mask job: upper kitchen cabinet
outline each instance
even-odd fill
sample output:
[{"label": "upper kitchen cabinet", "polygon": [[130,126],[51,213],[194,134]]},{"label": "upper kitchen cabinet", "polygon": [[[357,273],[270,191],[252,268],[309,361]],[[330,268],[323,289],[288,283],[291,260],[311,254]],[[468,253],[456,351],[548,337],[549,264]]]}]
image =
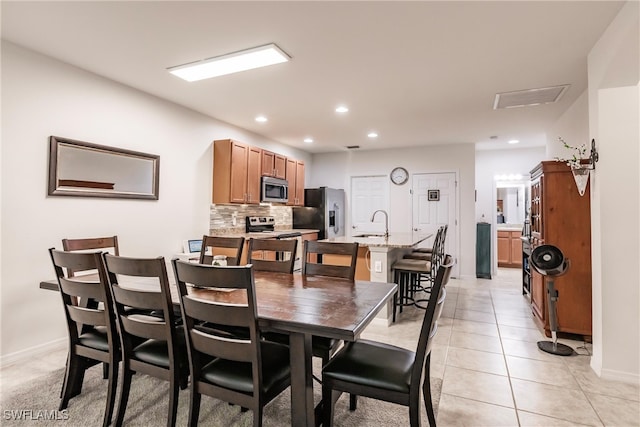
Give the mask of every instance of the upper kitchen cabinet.
[{"label": "upper kitchen cabinet", "polygon": [[248,204],[260,202],[260,182],[262,159],[262,150],[236,141],[227,139],[214,141],[213,199],[213,203],[239,203]]},{"label": "upper kitchen cabinet", "polygon": [[288,181],[289,195],[287,205],[294,206],[304,206],[304,187],[305,175],[304,162],[287,158],[286,175],[286,180]]},{"label": "upper kitchen cabinet", "polygon": [[570,169],[565,163],[553,161],[544,161],[531,170],[531,247],[532,251],[541,245],[553,245],[561,250],[565,258],[570,260],[570,265],[565,274],[555,277],[543,276],[531,267],[531,300],[534,317],[550,336],[546,282],[553,279],[558,294],[557,311],[558,331],[586,336],[591,336],[592,330],[591,239],[590,198],[588,187],[584,196],[580,196]]},{"label": "upper kitchen cabinet", "polygon": [[262,176],[268,176],[282,179],[286,179],[286,169],[287,159],[285,156],[265,150],[262,150]]}]

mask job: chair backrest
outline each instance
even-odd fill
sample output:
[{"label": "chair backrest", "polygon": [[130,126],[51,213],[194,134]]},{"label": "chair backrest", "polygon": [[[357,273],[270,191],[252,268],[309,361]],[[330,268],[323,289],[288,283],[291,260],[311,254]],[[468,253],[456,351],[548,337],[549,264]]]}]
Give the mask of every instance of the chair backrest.
[{"label": "chair backrest", "polygon": [[[113,249],[113,255],[119,255],[118,241],[117,236],[110,236],[108,237],[89,238],[67,239],[62,239],[63,251],[82,251],[86,252],[91,251],[95,251],[99,249]],[[72,278],[74,273],[82,270],[71,270],[69,273]]]},{"label": "chair backrest", "polygon": [[[302,275],[319,275],[344,278],[353,280],[355,276],[355,272],[358,249],[358,243],[341,243],[313,241],[305,241],[304,245],[302,261]],[[318,262],[311,262],[315,257]],[[315,254],[317,257],[311,256]]]},{"label": "chair backrest", "polygon": [[446,226],[440,226],[437,230],[434,239],[431,252],[431,256],[429,260],[431,264],[431,278],[434,279],[437,274],[439,266],[444,262],[445,253],[444,252],[444,238],[446,231]]},{"label": "chair backrest", "polygon": [[421,380],[423,371],[426,361],[429,356],[434,338],[437,332],[437,323],[442,311],[446,295],[446,286],[449,280],[455,261],[450,255],[446,255],[444,261],[438,268],[436,276],[431,289],[430,296],[425,313],[422,324],[416,351],[416,357],[412,371],[410,387],[417,391],[417,387],[421,387]]},{"label": "chair backrest", "polygon": [[[111,295],[108,289],[108,281],[102,258],[102,252],[87,253],[59,251],[52,248],[48,250],[52,260],[64,307],[71,345],[78,345],[78,337],[93,327],[100,326],[105,327],[110,348],[118,348],[118,338]],[[69,275],[69,271],[85,271],[88,270],[96,270],[98,274],[74,277]],[[78,299],[83,303],[83,307],[77,306]],[[83,325],[80,331],[78,325]]]},{"label": "chair backrest", "polygon": [[[152,258],[129,258],[103,254],[104,260],[121,335],[124,357],[132,353],[134,343],[139,342],[139,338],[160,340],[168,342],[170,366],[174,366],[178,339],[174,328],[175,318],[164,257]],[[159,314],[152,317],[151,312]],[[163,317],[158,317],[161,312]]]},{"label": "chair backrest", "polygon": [[[257,310],[253,272],[252,266],[223,267],[189,263],[174,259],[172,262],[180,297],[181,310],[184,323],[188,354],[191,368],[200,369],[202,358],[210,360],[210,356],[238,362],[248,362],[252,364],[253,390],[260,390],[259,386],[262,376],[262,364],[257,318]],[[199,287],[212,287],[238,290],[246,295],[246,302],[230,304],[224,301],[216,302],[190,296],[187,288],[187,284]],[[227,334],[216,328],[207,328],[204,324],[246,329],[249,333],[236,336],[231,340]],[[200,376],[192,371],[192,380]]]},{"label": "chair backrest", "polygon": [[247,263],[253,265],[254,270],[259,271],[268,271],[289,273],[293,273],[294,266],[297,248],[297,239],[291,239],[280,240],[272,239],[255,239],[251,238],[248,245]]},{"label": "chair backrest", "polygon": [[202,264],[211,264],[213,260],[213,255],[227,255],[227,266],[236,266],[240,264],[244,243],[244,237],[232,237],[210,236],[204,235],[203,238],[199,263]]}]

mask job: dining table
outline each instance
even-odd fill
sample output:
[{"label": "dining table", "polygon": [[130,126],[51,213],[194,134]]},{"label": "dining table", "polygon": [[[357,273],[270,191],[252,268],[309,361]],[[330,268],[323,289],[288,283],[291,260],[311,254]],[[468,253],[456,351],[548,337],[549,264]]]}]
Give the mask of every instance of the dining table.
[{"label": "dining table", "polygon": [[[380,310],[385,307],[397,289],[397,284],[391,283],[354,280],[322,276],[268,272],[254,270],[259,329],[266,331],[273,331],[290,334],[291,386],[291,426],[314,426],[318,424],[313,393],[312,336],[318,336],[347,341],[355,341]],[[199,298],[214,301],[241,302],[244,297],[241,291],[225,291],[208,288],[188,287],[188,292]],[[157,288],[157,283],[141,280],[132,282],[128,285],[141,290]],[[45,280],[40,283],[40,289],[58,290],[57,280]],[[179,307],[179,297],[177,287],[172,282],[171,289],[173,304]]]}]

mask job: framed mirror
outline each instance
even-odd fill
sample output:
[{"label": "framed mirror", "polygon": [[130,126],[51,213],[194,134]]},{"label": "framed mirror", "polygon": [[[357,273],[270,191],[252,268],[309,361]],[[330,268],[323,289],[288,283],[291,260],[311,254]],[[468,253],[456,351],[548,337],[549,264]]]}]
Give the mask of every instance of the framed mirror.
[{"label": "framed mirror", "polygon": [[144,199],[158,200],[159,174],[159,156],[135,151],[89,143],[75,140],[51,136],[50,141],[48,196],[67,196]]}]

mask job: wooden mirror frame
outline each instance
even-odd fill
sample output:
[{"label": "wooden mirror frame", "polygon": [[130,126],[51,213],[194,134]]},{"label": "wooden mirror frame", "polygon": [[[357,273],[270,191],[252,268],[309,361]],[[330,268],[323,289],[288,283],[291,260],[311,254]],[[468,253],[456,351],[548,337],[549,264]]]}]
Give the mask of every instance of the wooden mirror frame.
[{"label": "wooden mirror frame", "polygon": [[[50,136],[48,196],[64,196],[139,199],[159,200],[159,156],[130,150],[101,145],[54,136]],[[115,158],[105,157],[101,160],[108,162],[119,161],[118,157],[122,156],[123,165],[127,164],[128,168],[117,168],[117,172],[109,176],[111,182],[80,176],[60,176],[62,165],[61,156],[65,147],[86,151],[87,158],[102,154],[106,156],[116,156]],[[143,186],[149,190],[142,191],[131,188],[126,188],[128,184],[121,179],[127,179],[124,170],[132,171],[135,161],[151,162],[143,168],[137,168],[145,174]],[[95,163],[93,167],[86,168],[92,170],[100,170]],[[102,175],[111,172],[103,168]],[[136,184],[140,185],[139,179]]]}]

